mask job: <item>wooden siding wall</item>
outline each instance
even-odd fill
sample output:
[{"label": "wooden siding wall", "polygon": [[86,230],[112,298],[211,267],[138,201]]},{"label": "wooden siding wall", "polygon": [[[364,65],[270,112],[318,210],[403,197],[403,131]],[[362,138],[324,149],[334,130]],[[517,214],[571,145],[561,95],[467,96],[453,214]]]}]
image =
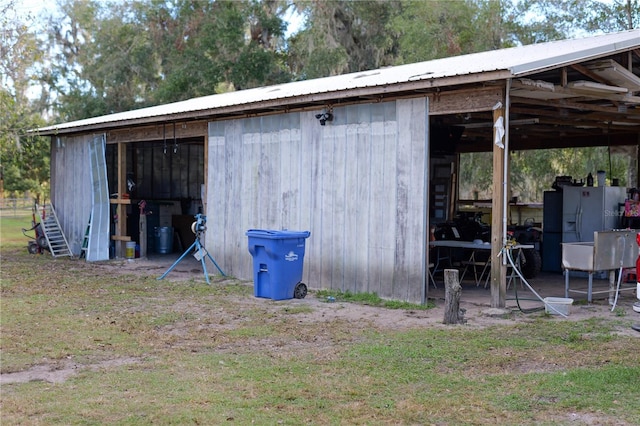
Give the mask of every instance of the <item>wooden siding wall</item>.
[{"label": "wooden siding wall", "polygon": [[247,249],[246,231],[253,228],[272,229],[309,230],[312,236],[307,240],[303,281],[313,288],[328,288],[354,292],[377,292],[381,297],[418,302],[421,298],[425,252],[425,190],[427,123],[426,99],[422,98],[392,102],[335,108],[333,121],[321,126],[315,116],[319,111],[287,114],[209,123],[209,148],[206,246],[226,273],[247,280],[253,280],[252,258]]},{"label": "wooden siding wall", "polygon": [[51,148],[51,200],[60,221],[61,227],[75,256],[79,255],[92,208],[93,192],[90,157],[90,149],[89,144],[93,139],[95,135],[85,135],[74,137],[53,137]]}]

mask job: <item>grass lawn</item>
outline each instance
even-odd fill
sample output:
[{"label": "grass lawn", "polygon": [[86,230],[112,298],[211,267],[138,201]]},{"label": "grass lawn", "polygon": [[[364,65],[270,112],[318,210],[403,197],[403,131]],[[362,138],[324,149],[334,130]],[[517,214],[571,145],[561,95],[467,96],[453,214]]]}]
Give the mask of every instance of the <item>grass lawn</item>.
[{"label": "grass lawn", "polygon": [[[318,316],[324,298],[313,292],[301,301],[273,301],[253,298],[253,288],[237,280],[218,277],[208,287],[202,280],[172,281],[171,275],[158,282],[155,272],[144,275],[119,272],[112,262],[91,262],[26,253],[27,240],[19,230],[30,227],[30,217],[0,219],[1,266],[0,335],[1,363],[1,425],[49,424],[286,424],[356,424],[525,425],[556,424],[640,425],[640,336],[616,332],[631,322],[630,318],[591,319],[584,321],[552,320],[544,314],[520,318],[502,325],[474,328],[462,325],[405,328],[380,327],[365,319],[356,321],[347,315]],[[342,309],[345,314],[359,305],[341,301]]]}]

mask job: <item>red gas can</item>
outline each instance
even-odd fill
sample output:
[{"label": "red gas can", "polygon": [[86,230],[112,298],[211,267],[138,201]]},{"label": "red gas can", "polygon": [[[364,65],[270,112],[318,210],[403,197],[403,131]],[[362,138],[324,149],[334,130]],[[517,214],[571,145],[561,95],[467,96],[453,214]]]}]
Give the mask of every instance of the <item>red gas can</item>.
[{"label": "red gas can", "polygon": [[[636,275],[637,277],[639,273],[640,275],[640,252],[637,260],[636,263]],[[636,240],[639,247],[640,247],[640,233],[638,233],[636,237]],[[640,298],[640,294],[638,294],[638,298]],[[637,280],[640,282],[640,279]]]},{"label": "red gas can", "polygon": [[[640,298],[640,252],[636,262],[636,270],[637,290],[636,296],[639,300]],[[640,233],[638,233],[636,237],[636,240],[639,247],[640,247]],[[636,310],[636,306],[640,302],[636,302],[634,305],[634,310]]]}]

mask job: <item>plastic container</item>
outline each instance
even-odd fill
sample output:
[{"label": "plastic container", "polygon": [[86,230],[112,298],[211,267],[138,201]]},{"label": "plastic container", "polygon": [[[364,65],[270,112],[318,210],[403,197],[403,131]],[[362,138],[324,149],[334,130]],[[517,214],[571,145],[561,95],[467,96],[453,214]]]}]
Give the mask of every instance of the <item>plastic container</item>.
[{"label": "plastic container", "polygon": [[172,253],[173,249],[173,227],[166,227],[156,227],[156,249],[157,253],[161,254],[165,254]]},{"label": "plastic container", "polygon": [[545,312],[552,315],[558,315],[562,314],[568,316],[570,311],[570,307],[573,303],[573,299],[569,298],[551,297],[544,297],[545,308]]},{"label": "plastic container", "polygon": [[134,241],[128,241],[127,243],[126,241],[126,246],[125,255],[126,259],[134,259],[135,257],[136,242]]},{"label": "plastic container", "polygon": [[310,231],[286,231],[251,229],[246,232],[248,239],[248,249],[253,258],[254,296],[276,300],[281,300],[295,298],[305,298],[307,291],[306,285],[302,283],[303,265],[306,238],[310,236]]}]

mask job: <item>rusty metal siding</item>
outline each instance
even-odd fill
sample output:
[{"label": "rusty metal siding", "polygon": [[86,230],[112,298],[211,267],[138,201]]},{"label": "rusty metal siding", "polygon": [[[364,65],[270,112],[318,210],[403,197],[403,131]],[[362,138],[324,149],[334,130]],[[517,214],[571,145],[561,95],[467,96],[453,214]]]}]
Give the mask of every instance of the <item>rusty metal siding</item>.
[{"label": "rusty metal siding", "polygon": [[313,111],[210,123],[208,139],[208,177],[206,246],[228,274],[252,281],[252,259],[247,249],[246,230],[253,228],[311,230],[311,237],[307,240],[303,281],[311,287],[356,292],[375,292],[382,297],[419,302],[422,289],[424,259],[425,201],[426,98],[335,108],[333,121],[321,126]]}]

